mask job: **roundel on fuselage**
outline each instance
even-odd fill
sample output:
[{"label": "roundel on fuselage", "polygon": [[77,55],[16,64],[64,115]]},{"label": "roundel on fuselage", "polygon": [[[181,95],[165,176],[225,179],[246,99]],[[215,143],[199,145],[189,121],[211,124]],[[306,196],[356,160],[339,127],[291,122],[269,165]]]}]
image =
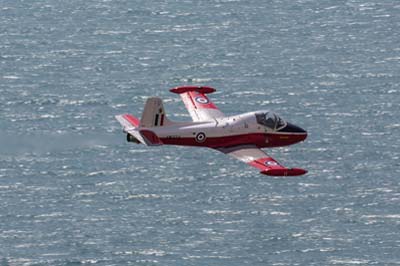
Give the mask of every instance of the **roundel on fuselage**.
[{"label": "roundel on fuselage", "polygon": [[206,140],[206,136],[205,133],[201,132],[199,133],[197,133],[195,137],[195,140],[199,143],[201,143],[205,141]]}]

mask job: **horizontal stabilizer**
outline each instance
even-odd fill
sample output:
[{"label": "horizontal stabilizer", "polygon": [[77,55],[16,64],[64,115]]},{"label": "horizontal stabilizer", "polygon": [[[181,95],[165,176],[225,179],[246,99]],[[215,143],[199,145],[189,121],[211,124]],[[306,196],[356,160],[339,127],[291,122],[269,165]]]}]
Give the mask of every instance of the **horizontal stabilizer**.
[{"label": "horizontal stabilizer", "polygon": [[133,115],[127,114],[121,114],[123,115],[119,115],[115,116],[115,117],[120,123],[124,128],[139,127],[140,122],[138,118],[134,117]]},{"label": "horizontal stabilizer", "polygon": [[129,136],[130,135],[134,138],[135,142],[139,142],[148,146],[154,146],[161,145],[163,144],[156,134],[153,131],[145,129],[141,129],[139,126],[140,122],[141,121],[132,115],[128,114],[121,114],[123,115],[118,115],[114,117],[120,122],[120,123],[123,127],[123,131],[128,134],[127,138],[130,139]]}]

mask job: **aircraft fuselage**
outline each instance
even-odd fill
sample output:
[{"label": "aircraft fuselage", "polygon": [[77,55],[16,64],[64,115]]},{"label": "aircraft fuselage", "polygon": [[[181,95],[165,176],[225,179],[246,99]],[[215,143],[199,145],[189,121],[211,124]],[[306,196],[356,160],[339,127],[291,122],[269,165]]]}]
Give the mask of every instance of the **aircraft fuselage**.
[{"label": "aircraft fuselage", "polygon": [[274,130],[258,124],[255,117],[255,112],[200,122],[179,123],[174,125],[154,128],[150,128],[158,137],[164,145],[170,145],[191,146],[215,148],[242,145],[255,145],[260,148],[267,148],[285,146],[291,145],[295,143],[303,141],[307,136],[306,132],[295,126],[288,123],[287,129],[291,126],[296,128],[295,132],[292,130]]}]

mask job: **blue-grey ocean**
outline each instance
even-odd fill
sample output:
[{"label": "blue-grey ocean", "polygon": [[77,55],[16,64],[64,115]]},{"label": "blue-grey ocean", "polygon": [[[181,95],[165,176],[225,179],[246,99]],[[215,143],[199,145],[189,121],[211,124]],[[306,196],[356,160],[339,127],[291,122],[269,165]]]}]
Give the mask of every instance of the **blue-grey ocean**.
[{"label": "blue-grey ocean", "polygon": [[[296,265],[400,265],[400,0],[159,0],[0,0],[0,266],[136,265],[140,266],[177,265],[187,266]],[[310,171],[306,176],[277,178],[260,175],[257,170],[213,150],[170,146],[150,147],[128,143],[114,114],[131,113],[140,117],[146,98],[154,95],[164,99],[167,114],[175,121],[192,120],[178,95],[172,94],[167,89],[181,85],[204,85],[218,89],[210,97],[225,114],[231,115],[258,110],[272,110],[287,120],[308,130],[307,141],[292,146],[267,150],[269,154],[288,167],[301,167]]]}]

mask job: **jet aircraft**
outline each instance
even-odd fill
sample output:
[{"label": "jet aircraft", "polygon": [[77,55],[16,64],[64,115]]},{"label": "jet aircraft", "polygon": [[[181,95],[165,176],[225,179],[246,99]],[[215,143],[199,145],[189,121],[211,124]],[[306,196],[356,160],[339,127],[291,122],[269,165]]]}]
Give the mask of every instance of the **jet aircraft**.
[{"label": "jet aircraft", "polygon": [[183,86],[170,89],[170,91],[180,95],[193,121],[189,122],[172,122],[167,116],[161,99],[157,97],[148,98],[140,120],[131,114],[125,114],[117,115],[116,118],[123,127],[123,131],[127,134],[127,141],[148,146],[167,145],[176,145],[212,148],[237,159],[259,169],[261,174],[272,176],[295,176],[307,173],[305,169],[295,168],[286,168],[264,152],[261,148],[271,148],[291,145],[306,140],[307,132],[301,128],[284,120],[276,114],[270,111],[257,111],[226,117],[206,95],[217,91],[213,88],[204,86]]}]

